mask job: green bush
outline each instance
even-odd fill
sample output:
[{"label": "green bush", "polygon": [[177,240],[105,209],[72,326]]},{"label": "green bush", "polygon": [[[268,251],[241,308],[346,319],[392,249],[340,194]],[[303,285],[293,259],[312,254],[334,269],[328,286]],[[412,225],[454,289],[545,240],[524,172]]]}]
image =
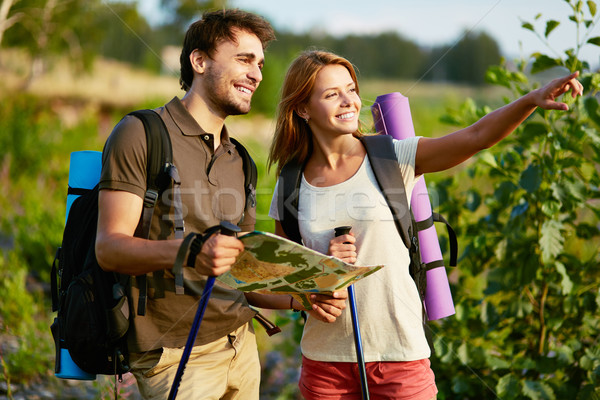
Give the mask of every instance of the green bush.
[{"label": "green bush", "polygon": [[[528,60],[521,60],[515,72],[503,64],[488,71],[487,78],[491,83],[511,89],[515,98],[537,87],[542,73],[559,66],[562,72],[579,70],[585,87],[585,96],[574,101],[568,95],[561,99],[570,105],[568,112],[538,110],[509,137],[491,149],[483,152],[463,171],[437,184],[435,188],[452,193],[451,198],[442,197],[440,212],[451,217],[451,223],[458,229],[463,249],[458,270],[452,274],[457,315],[438,323],[436,331],[434,366],[440,391],[438,398],[485,399],[600,399],[600,251],[600,189],[600,148],[598,92],[600,88],[600,73],[591,72],[588,65],[577,58],[575,49],[565,51],[566,58],[553,58],[540,53],[533,54],[530,72]],[[594,2],[569,1],[573,12],[571,20],[588,34],[598,21]],[[464,127],[489,112],[487,107],[478,108],[468,100],[460,109],[449,112],[445,120]],[[548,20],[544,35],[546,39],[557,23]],[[600,45],[600,38],[590,38],[587,45]],[[532,24],[524,23],[524,29],[535,30]]]}]

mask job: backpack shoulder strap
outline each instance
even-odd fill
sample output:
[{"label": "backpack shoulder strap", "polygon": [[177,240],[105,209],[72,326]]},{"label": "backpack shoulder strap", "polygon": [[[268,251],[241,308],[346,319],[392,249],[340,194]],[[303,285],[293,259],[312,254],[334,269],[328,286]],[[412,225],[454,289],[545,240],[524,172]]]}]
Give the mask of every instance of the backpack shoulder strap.
[{"label": "backpack shoulder strap", "polygon": [[[157,193],[167,187],[170,183],[170,178],[168,172],[169,167],[173,164],[173,157],[171,140],[164,122],[160,116],[153,110],[145,109],[131,112],[129,115],[133,115],[141,120],[144,126],[147,143],[147,192],[152,192]],[[147,200],[154,203],[156,199],[148,198]]]},{"label": "backpack shoulder strap", "polygon": [[301,244],[301,238],[298,221],[298,215],[299,193],[303,167],[300,163],[295,160],[290,160],[282,169],[279,177],[278,190],[278,209],[280,221],[284,232],[289,239]]},{"label": "backpack shoulder strap", "polygon": [[372,135],[359,138],[366,149],[373,172],[385,198],[387,203],[391,210],[398,230],[403,241],[407,248],[411,248],[411,236],[409,231],[412,225],[412,218],[404,184],[393,143],[393,138],[388,135]]},{"label": "backpack shoulder strap", "polygon": [[[180,179],[176,168],[173,163],[172,145],[168,131],[161,117],[153,110],[145,109],[131,112],[130,114],[140,119],[143,123],[147,142],[147,186],[144,199],[141,219],[134,236],[149,239],[150,229],[155,207],[161,192],[167,188],[173,181],[174,222],[175,238],[183,238],[184,229],[180,188]],[[147,275],[140,275],[135,278],[140,292],[138,307],[138,315],[145,315],[147,295]]]},{"label": "backpack shoulder strap", "polygon": [[243,160],[243,169],[245,180],[244,184],[245,192],[245,207],[241,222],[243,221],[246,210],[256,207],[256,189],[258,174],[256,165],[252,158],[245,147],[240,142],[233,138],[230,138],[231,142],[235,145],[236,149]]}]

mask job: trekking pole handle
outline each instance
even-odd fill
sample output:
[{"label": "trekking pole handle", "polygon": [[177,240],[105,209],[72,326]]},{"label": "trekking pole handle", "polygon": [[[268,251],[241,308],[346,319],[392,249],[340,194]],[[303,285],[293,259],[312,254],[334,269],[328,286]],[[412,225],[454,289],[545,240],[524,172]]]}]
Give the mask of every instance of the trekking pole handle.
[{"label": "trekking pole handle", "polygon": [[348,234],[350,233],[352,227],[350,226],[342,226],[334,228],[335,236],[336,237]]},{"label": "trekking pole handle", "polygon": [[235,225],[234,224],[227,221],[221,221],[220,226],[219,224],[220,229],[220,233],[227,236],[233,236],[233,237],[237,236],[237,233],[241,232],[241,228],[239,226]]}]

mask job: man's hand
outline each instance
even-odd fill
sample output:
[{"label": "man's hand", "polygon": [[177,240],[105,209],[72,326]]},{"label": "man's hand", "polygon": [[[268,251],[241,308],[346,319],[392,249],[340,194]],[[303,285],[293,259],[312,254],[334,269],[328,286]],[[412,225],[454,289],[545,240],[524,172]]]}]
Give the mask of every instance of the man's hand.
[{"label": "man's hand", "polygon": [[335,321],[346,307],[346,301],[348,297],[348,293],[346,289],[333,292],[332,295],[318,294],[314,294],[309,297],[312,303],[312,310],[307,311],[310,315],[319,320],[324,322],[331,323]]},{"label": "man's hand", "polygon": [[235,261],[237,257],[244,249],[243,243],[235,237],[219,234],[215,234],[210,237],[203,245],[201,250],[196,259],[195,268],[200,274],[210,276],[218,276],[229,271],[232,265]]}]

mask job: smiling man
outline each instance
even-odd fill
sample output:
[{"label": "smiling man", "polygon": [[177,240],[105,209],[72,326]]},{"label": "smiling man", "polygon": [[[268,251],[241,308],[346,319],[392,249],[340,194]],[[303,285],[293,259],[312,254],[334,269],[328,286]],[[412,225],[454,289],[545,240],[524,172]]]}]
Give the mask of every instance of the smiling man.
[{"label": "smiling man", "polygon": [[[144,315],[139,315],[141,284],[134,279],[131,291],[132,318],[128,339],[131,367],[143,398],[166,398],[174,379],[206,277],[219,275],[227,271],[244,246],[237,238],[214,234],[202,246],[191,268],[184,268],[184,294],[175,294],[172,269],[182,240],[174,232],[172,192],[167,191],[159,199],[152,219],[149,240],[134,236],[143,209],[146,186],[147,147],[144,126],[138,118],[126,115],[116,126],[107,141],[103,153],[96,252],[99,263],[104,270],[134,276],[147,276],[148,294]],[[239,10],[221,10],[205,14],[188,28],[181,55],[181,87],[187,92],[181,100],[177,96],[164,106],[155,110],[165,123],[172,143],[173,162],[180,174],[183,220],[186,232],[200,233],[224,220],[237,224],[244,231],[254,230],[255,212],[246,208],[242,159],[224,124],[226,116],[249,113],[254,92],[261,82],[265,47],[275,37],[272,28],[262,17]],[[180,398],[258,399],[260,375],[258,355],[251,320],[255,314],[242,293],[216,284],[178,391]]]}]

